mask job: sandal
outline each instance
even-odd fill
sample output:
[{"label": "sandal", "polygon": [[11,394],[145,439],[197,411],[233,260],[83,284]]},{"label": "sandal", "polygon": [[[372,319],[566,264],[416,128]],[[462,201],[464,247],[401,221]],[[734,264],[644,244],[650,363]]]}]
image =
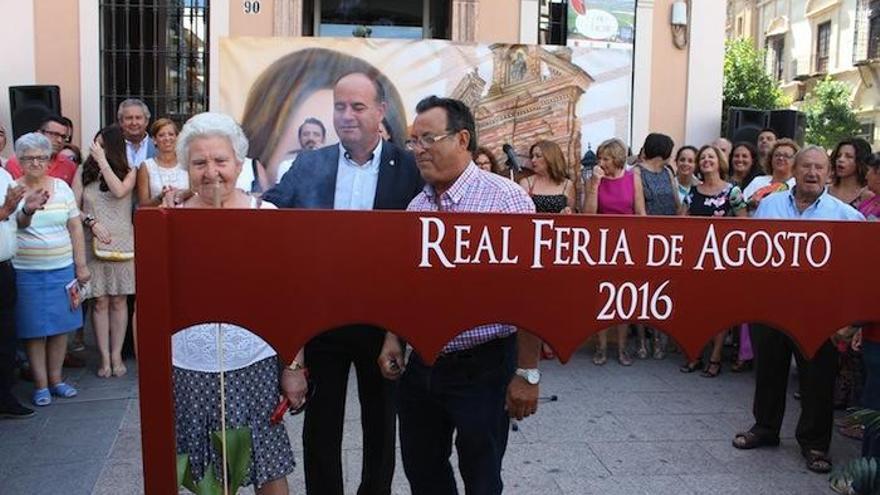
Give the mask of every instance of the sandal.
[{"label": "sandal", "polygon": [[32,397],[32,405],[39,407],[44,407],[50,405],[52,401],[50,392],[48,388],[43,388],[34,390]]},{"label": "sandal", "polygon": [[806,466],[809,471],[822,474],[829,473],[832,469],[832,464],[831,459],[827,452],[804,448],[802,451],[802,455],[806,460]]},{"label": "sandal", "polygon": [[750,430],[748,431],[736,433],[732,443],[735,448],[745,450],[768,446],[778,446],[780,442],[779,438],[762,435]]},{"label": "sandal", "polygon": [[626,351],[620,351],[618,357],[618,361],[621,366],[625,366],[626,367],[630,366],[634,363],[633,362],[631,358]]},{"label": "sandal", "polygon": [[648,357],[648,351],[646,347],[643,346],[638,349],[637,353],[637,357],[640,359],[647,359]]},{"label": "sandal", "polygon": [[59,383],[48,388],[52,395],[63,398],[71,398],[76,396],[78,392],[75,388],[69,385],[64,382],[59,382]]},{"label": "sandal", "polygon": [[721,372],[722,368],[720,361],[714,361],[710,360],[708,365],[705,369],[701,374],[702,377],[714,378],[718,376]]},{"label": "sandal", "polygon": [[595,352],[592,360],[594,365],[600,366],[603,365],[607,362],[606,349],[597,349]]},{"label": "sandal", "polygon": [[752,370],[753,366],[753,360],[737,360],[731,367],[731,372],[738,373]]},{"label": "sandal", "polygon": [[679,368],[680,371],[684,373],[692,373],[704,367],[703,363],[702,358],[695,361],[686,363]]}]

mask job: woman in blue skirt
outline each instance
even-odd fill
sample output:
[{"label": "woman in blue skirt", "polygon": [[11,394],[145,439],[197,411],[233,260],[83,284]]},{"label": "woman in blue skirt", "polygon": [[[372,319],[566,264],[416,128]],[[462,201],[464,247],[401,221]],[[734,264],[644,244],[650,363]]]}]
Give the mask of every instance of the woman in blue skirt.
[{"label": "woman in blue skirt", "polygon": [[28,194],[35,192],[44,195],[47,203],[40,209],[32,212],[23,206],[19,209],[17,237],[18,247],[12,263],[16,271],[18,296],[16,306],[16,321],[18,337],[24,341],[35,384],[32,401],[37,407],[50,405],[53,396],[68,398],[77,395],[76,389],[63,381],[61,372],[67,345],[67,333],[82,327],[82,312],[72,299],[68,286],[73,283],[75,290],[91,278],[86,264],[83,232],[80,216],[72,190],[64,181],[50,176],[47,171],[54,150],[48,139],[38,132],[22,135],[15,143],[15,152],[25,173],[17,182],[26,188]]}]

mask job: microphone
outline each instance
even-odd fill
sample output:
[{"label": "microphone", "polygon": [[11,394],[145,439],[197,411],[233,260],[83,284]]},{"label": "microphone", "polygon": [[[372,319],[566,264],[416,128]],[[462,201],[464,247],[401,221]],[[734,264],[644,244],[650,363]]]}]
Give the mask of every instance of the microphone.
[{"label": "microphone", "polygon": [[505,143],[502,147],[502,149],[505,154],[507,158],[507,163],[509,168],[513,171],[518,173],[522,171],[522,167],[517,157],[513,148],[510,144]]}]

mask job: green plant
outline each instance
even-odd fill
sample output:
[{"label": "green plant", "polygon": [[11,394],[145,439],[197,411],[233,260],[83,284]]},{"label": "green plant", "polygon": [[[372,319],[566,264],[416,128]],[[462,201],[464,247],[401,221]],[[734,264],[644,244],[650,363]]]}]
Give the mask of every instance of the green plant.
[{"label": "green plant", "polygon": [[[227,470],[230,493],[236,493],[244,481],[250,467],[252,454],[252,441],[250,428],[245,427],[226,430],[227,457]],[[203,477],[198,483],[193,480],[188,454],[178,454],[177,459],[177,475],[178,483],[197,495],[224,495],[222,480],[218,480],[211,462],[207,467]],[[217,452],[222,452],[222,432],[218,431],[212,434],[212,443]]]},{"label": "green plant", "polygon": [[834,80],[827,76],[824,80],[819,82],[815,87],[806,97],[802,109],[806,118],[806,138],[807,142],[828,148],[832,148],[840,141],[851,137],[859,131],[860,124],[851,108],[850,98],[851,89],[846,83]]},{"label": "green plant", "polygon": [[[866,458],[862,457],[851,461],[836,469],[829,479],[833,488],[837,493],[855,495],[880,495],[880,461],[876,458]],[[880,411],[864,409],[854,411],[846,418],[852,422],[862,424],[865,428],[864,436],[868,437],[880,435]]]},{"label": "green plant", "polygon": [[726,132],[728,109],[732,107],[744,107],[760,109],[775,109],[785,107],[791,103],[782,92],[778,82],[772,75],[767,72],[764,62],[764,51],[756,49],[751,39],[728,40],[725,45],[722,121],[722,129]]}]

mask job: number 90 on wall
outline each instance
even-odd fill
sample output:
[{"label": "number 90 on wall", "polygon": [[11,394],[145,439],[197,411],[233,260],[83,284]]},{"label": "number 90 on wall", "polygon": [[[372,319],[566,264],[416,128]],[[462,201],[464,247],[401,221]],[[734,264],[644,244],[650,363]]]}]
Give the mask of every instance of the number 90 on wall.
[{"label": "number 90 on wall", "polygon": [[607,293],[607,298],[604,305],[598,315],[596,320],[629,320],[635,317],[638,320],[665,320],[670,316],[673,310],[673,300],[663,292],[671,282],[667,280],[652,290],[649,281],[638,286],[631,282],[626,282],[618,286],[609,282],[600,282],[598,290],[600,295]]},{"label": "number 90 on wall", "polygon": [[242,2],[243,8],[243,12],[246,14],[258,14],[261,9],[260,0],[246,0]]}]

